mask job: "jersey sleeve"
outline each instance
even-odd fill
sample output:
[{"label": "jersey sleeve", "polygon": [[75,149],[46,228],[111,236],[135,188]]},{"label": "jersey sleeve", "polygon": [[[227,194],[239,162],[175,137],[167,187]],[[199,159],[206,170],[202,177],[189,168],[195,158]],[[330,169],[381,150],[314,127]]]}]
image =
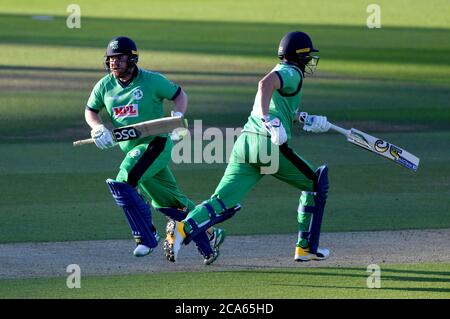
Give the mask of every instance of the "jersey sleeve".
[{"label": "jersey sleeve", "polygon": [[281,86],[280,91],[284,93],[289,94],[294,92],[298,89],[300,81],[301,81],[301,75],[299,71],[293,68],[284,68],[280,70],[277,70],[276,72],[280,79]]},{"label": "jersey sleeve", "polygon": [[168,79],[163,75],[158,73],[155,78],[155,82],[156,90],[155,94],[161,99],[165,99],[172,100],[178,95],[181,88]]},{"label": "jersey sleeve", "polygon": [[103,98],[101,81],[99,81],[94,87],[91,93],[87,103],[86,106],[90,109],[94,110],[95,111],[99,111],[105,106]]}]

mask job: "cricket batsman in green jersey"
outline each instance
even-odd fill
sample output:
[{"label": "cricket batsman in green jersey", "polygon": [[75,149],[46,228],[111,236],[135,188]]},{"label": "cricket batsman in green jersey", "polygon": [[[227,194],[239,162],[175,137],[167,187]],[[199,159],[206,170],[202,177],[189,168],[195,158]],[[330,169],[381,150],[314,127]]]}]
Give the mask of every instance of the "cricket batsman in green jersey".
[{"label": "cricket batsman in green jersey", "polygon": [[[116,37],[109,42],[105,54],[105,65],[108,72],[93,88],[85,109],[85,120],[91,128],[91,135],[97,147],[103,149],[114,147],[117,143],[110,129],[103,125],[99,112],[104,108],[113,126],[120,127],[163,117],[163,100],[171,100],[174,104],[173,116],[181,116],[186,112],[188,99],[186,93],[178,86],[159,73],[137,68],[138,52],[134,41],[126,37]],[[148,255],[158,244],[160,238],[152,222],[151,207],[144,198],[150,198],[154,207],[172,219],[181,220],[196,205],[180,192],[175,179],[168,165],[170,160],[173,143],[168,134],[156,135],[120,142],[120,148],[126,155],[120,166],[116,179],[108,179],[106,183],[117,205],[123,209],[136,243],[133,254],[138,257]],[[205,265],[214,262],[219,253],[218,249],[224,238],[223,229],[206,230],[195,239],[198,249],[203,256]]]},{"label": "cricket batsman in green jersey", "polygon": [[[303,130],[313,132],[326,132],[331,127],[325,116],[309,115],[299,110],[301,104],[302,88],[305,73],[312,74],[316,68],[319,57],[313,54],[319,50],[314,49],[311,39],[305,32],[290,32],[283,37],[280,43],[278,53],[281,62],[260,81],[252,112],[233,148],[225,173],[211,198],[200,204],[181,222],[174,221],[168,224],[164,246],[166,258],[172,262],[177,260],[178,252],[183,244],[187,244],[206,228],[232,217],[240,207],[239,202],[258,181],[267,174],[266,164],[262,159],[270,154],[272,164],[277,164],[276,169],[271,173],[274,177],[291,185],[300,190],[299,205],[297,210],[298,234],[294,258],[297,261],[322,260],[329,256],[329,250],[318,248],[321,223],[328,191],[327,166],[314,167],[289,147],[294,120],[304,123]],[[266,189],[267,196],[271,196],[276,190]]]}]

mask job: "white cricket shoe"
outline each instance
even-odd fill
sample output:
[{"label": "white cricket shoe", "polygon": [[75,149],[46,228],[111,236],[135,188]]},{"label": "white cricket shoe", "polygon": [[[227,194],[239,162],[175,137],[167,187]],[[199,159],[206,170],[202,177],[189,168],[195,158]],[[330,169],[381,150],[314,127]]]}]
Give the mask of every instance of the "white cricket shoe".
[{"label": "white cricket shoe", "polygon": [[[137,257],[143,257],[150,254],[153,250],[153,249],[145,245],[139,244],[137,246],[133,252],[133,255]],[[157,242],[158,244],[162,239],[158,232],[155,232],[154,234]]]},{"label": "white cricket shoe", "polygon": [[140,244],[139,243],[133,252],[133,255],[137,257],[142,257],[147,255],[151,253],[154,250],[149,247],[145,245]]}]

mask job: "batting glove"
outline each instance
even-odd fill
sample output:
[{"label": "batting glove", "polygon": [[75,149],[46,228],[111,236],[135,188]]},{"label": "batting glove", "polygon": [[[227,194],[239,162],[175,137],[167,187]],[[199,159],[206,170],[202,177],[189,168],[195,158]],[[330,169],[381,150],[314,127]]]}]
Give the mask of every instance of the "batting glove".
[{"label": "batting glove", "polygon": [[261,119],[265,128],[270,135],[271,137],[271,142],[276,145],[281,145],[287,142],[287,136],[286,131],[280,120],[281,119],[276,118],[270,119],[270,117],[266,115]]},{"label": "batting glove", "polygon": [[[185,128],[178,128],[180,129],[175,129],[170,135],[171,140],[175,142],[182,140],[187,134],[188,130]],[[183,113],[174,111],[171,111],[171,117],[183,117],[184,115]]]},{"label": "batting glove", "polygon": [[299,116],[299,122],[304,123],[303,130],[308,131],[306,132],[321,133],[326,132],[330,129],[331,125],[327,120],[326,116],[313,115],[309,115],[309,114],[305,112],[301,112]]},{"label": "batting glove", "polygon": [[94,140],[95,143],[97,147],[101,149],[105,149],[114,147],[117,143],[111,131],[108,129],[102,124],[95,127],[91,130],[91,136]]},{"label": "batting glove", "polygon": [[178,128],[180,129],[175,129],[171,134],[170,132],[170,137],[172,141],[177,142],[183,139],[187,135],[188,131],[186,128]]},{"label": "batting glove", "polygon": [[183,115],[183,113],[174,111],[171,111],[171,117],[182,117]]}]

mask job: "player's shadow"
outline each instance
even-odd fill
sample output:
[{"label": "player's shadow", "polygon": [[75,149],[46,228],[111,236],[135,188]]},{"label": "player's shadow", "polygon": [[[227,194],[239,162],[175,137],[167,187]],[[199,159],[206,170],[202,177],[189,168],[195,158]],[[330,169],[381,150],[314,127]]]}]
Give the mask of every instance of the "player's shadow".
[{"label": "player's shadow", "polygon": [[[450,288],[443,288],[435,287],[431,288],[419,287],[386,287],[382,286],[384,287],[379,288],[380,290],[397,291],[421,292],[442,293],[450,293]],[[315,285],[308,285],[302,284],[301,287],[318,288],[346,289],[359,290],[363,290],[365,291],[370,288],[359,286],[344,286],[322,285],[321,284]],[[274,285],[291,286],[285,284],[272,284]],[[297,285],[292,285],[293,287]],[[376,288],[372,288],[375,290]]]},{"label": "player's shadow", "polygon": [[[415,282],[435,284],[436,283],[450,283],[450,272],[413,270],[406,270],[396,269],[391,267],[387,268],[381,267],[381,275],[382,289],[387,290],[419,292],[450,293],[450,288],[440,287],[396,287],[396,284],[403,284],[409,282]],[[324,267],[320,268],[297,269],[294,271],[276,271],[259,271],[259,273],[309,276],[338,277],[343,278],[347,277],[352,278],[361,278],[365,282],[366,278],[370,275],[365,268],[339,267]],[[318,283],[313,285],[309,285],[304,283],[275,283],[270,285],[283,286],[321,288],[329,288],[367,290],[366,285],[362,286],[330,285]],[[395,273],[400,275],[391,275],[391,273]]]}]

